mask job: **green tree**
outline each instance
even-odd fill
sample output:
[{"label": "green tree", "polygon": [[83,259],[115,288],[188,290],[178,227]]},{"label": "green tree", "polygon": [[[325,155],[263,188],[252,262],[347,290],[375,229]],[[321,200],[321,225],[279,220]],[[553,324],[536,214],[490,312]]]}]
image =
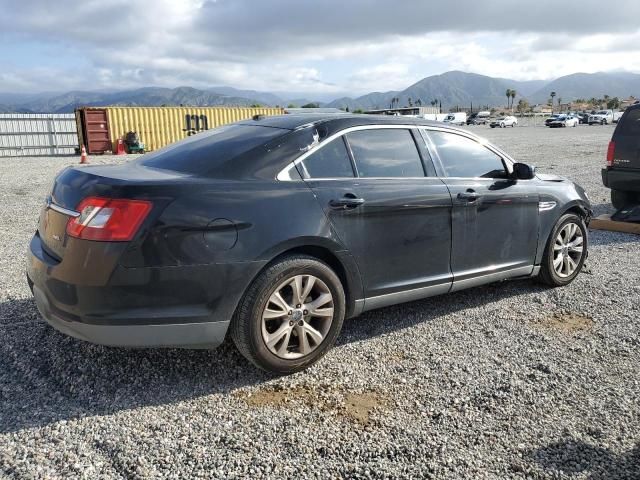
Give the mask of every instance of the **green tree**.
[{"label": "green tree", "polygon": [[512,91],[511,89],[507,89],[505,93],[507,100],[507,107],[509,107],[509,104],[511,96]]},{"label": "green tree", "polygon": [[297,106],[295,104],[291,103],[289,104],[288,104],[287,108],[297,108]]},{"label": "green tree", "polygon": [[512,89],[511,92],[511,109],[513,112],[513,106],[515,97],[517,93],[516,90]]},{"label": "green tree", "polygon": [[311,102],[301,106],[301,108],[319,108],[319,103],[315,102]]},{"label": "green tree", "polygon": [[264,106],[258,103],[255,103],[250,105],[250,108],[261,108]]},{"label": "green tree", "polygon": [[557,92],[553,91],[550,94],[551,100],[552,114],[553,112],[553,105],[554,99],[556,95],[556,93]]},{"label": "green tree", "polygon": [[529,112],[530,108],[529,104],[525,99],[521,98],[518,103],[517,106],[517,110],[520,114],[521,115],[525,113]]}]

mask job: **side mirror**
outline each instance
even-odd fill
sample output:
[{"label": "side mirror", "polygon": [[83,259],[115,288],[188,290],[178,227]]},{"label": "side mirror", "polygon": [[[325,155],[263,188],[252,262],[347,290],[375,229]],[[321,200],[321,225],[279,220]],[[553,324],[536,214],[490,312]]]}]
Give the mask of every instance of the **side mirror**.
[{"label": "side mirror", "polygon": [[513,166],[512,178],[519,180],[527,180],[535,178],[535,167],[529,165],[524,163],[515,163]]}]

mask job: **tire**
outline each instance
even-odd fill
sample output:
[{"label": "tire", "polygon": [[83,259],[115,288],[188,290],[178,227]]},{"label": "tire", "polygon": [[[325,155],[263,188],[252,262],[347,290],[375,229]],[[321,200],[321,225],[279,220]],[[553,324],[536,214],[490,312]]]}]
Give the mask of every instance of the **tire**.
[{"label": "tire", "polygon": [[[297,372],[309,367],[319,360],[334,344],[342,327],[345,315],[345,294],[341,281],[333,270],[326,264],[314,257],[303,255],[293,255],[284,257],[264,270],[248,288],[237,309],[230,326],[230,335],[241,354],[258,367],[269,372],[282,375]],[[293,283],[294,277],[302,279],[299,287],[304,291],[308,283],[304,284],[304,279],[314,278],[313,288],[306,298],[309,306],[322,295],[331,294],[332,307],[327,307],[328,303],[321,303],[315,310],[323,315],[315,317],[310,314],[311,310],[304,309],[306,303],[295,305],[294,290],[289,282]],[[279,298],[285,301],[288,312],[277,303],[270,301],[277,292],[281,294]],[[306,348],[311,349],[309,353],[304,354],[299,332],[308,332],[302,334],[306,340]],[[268,347],[267,339],[269,335],[278,340]],[[315,339],[321,332],[322,340],[316,344]],[[332,308],[332,316],[327,316],[328,308]],[[284,333],[277,333],[284,328]],[[317,293],[317,299],[312,298]],[[262,318],[269,315],[267,320]],[[286,313],[277,315],[281,311]]]},{"label": "tire", "polygon": [[636,193],[632,192],[616,190],[611,189],[611,200],[612,204],[616,210],[620,210],[627,206],[638,203],[638,196]]},{"label": "tire", "polygon": [[[582,269],[585,260],[587,256],[588,248],[587,228],[582,217],[573,213],[567,213],[560,218],[554,227],[548,240],[546,245],[541,264],[541,269],[538,278],[540,282],[553,287],[558,287],[567,285],[572,282]],[[562,249],[558,250],[558,238],[562,239],[562,234],[566,232],[570,232],[570,225],[576,226],[575,237],[569,237],[567,243],[562,245]],[[568,261],[563,260],[565,256],[569,256],[574,265],[572,271]],[[554,266],[554,260],[557,262],[558,257],[562,259],[558,267]],[[580,243],[574,244],[578,237],[582,238]],[[578,259],[577,247],[582,247]],[[573,248],[569,246],[573,244]],[[560,272],[556,269],[559,268]]]},{"label": "tire", "polygon": [[500,128],[505,128],[505,124],[503,123],[501,123],[500,126]]}]

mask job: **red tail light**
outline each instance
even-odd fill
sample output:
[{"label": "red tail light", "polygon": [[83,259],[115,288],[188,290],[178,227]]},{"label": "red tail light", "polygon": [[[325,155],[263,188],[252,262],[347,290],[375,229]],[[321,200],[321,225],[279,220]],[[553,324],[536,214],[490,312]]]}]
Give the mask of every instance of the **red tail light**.
[{"label": "red tail light", "polygon": [[68,235],[81,239],[101,241],[130,241],[152,208],[152,202],[141,200],[114,199],[95,197],[88,197],[80,202],[77,208],[80,216],[69,219],[66,230]]},{"label": "red tail light", "polygon": [[613,166],[614,157],[615,153],[615,141],[611,140],[609,143],[607,153],[607,166]]}]

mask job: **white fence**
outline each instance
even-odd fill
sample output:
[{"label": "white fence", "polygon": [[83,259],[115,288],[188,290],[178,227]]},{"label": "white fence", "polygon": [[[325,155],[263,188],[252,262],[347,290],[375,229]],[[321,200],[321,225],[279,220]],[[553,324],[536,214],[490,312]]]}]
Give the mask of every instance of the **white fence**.
[{"label": "white fence", "polygon": [[74,155],[79,144],[76,126],[75,114],[0,114],[0,157],[18,156]]}]

